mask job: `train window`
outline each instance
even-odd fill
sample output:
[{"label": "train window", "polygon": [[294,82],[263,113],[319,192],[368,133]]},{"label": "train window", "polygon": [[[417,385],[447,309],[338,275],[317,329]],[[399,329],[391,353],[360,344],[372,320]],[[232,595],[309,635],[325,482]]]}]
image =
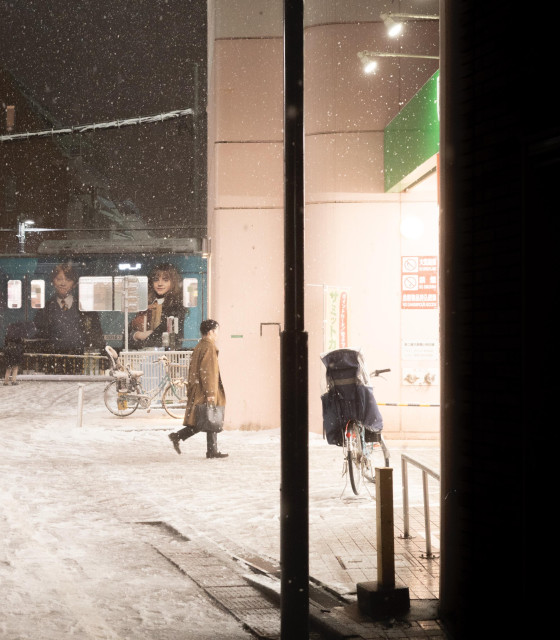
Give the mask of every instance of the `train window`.
[{"label": "train window", "polygon": [[8,298],[8,308],[21,308],[22,304],[22,280],[8,280],[7,286]]},{"label": "train window", "polygon": [[198,304],[198,280],[195,278],[183,278],[183,306],[188,307],[196,307]]},{"label": "train window", "polygon": [[147,300],[148,278],[144,276],[132,277],[128,276],[122,277],[102,276],[85,276],[79,278],[79,291],[80,309],[86,311],[125,311],[123,289],[124,277],[128,279],[129,300],[128,311],[141,311],[147,308]]},{"label": "train window", "polygon": [[31,292],[31,307],[35,309],[36,308],[43,308],[45,305],[45,280],[31,280],[30,286]]},{"label": "train window", "polygon": [[[115,285],[114,291],[115,309],[125,311],[125,299],[124,290],[128,291],[128,311],[134,312],[146,310],[148,306],[148,276],[128,276],[120,277],[114,277]],[[125,288],[125,277],[127,286]]]},{"label": "train window", "polygon": [[113,280],[111,276],[85,276],[79,278],[79,297],[80,309],[84,311],[109,311],[113,310]]}]

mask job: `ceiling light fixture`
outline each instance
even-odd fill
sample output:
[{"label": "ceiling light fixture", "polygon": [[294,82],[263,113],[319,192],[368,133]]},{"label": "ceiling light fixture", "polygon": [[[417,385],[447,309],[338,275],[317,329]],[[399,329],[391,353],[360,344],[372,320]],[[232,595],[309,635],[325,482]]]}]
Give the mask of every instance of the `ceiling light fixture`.
[{"label": "ceiling light fixture", "polygon": [[378,67],[378,61],[374,57],[370,56],[368,52],[358,52],[358,57],[362,65],[364,73],[368,74],[372,74],[376,72]]},{"label": "ceiling light fixture", "polygon": [[424,59],[439,60],[439,56],[431,55],[412,54],[400,53],[393,53],[370,51],[361,51],[356,54],[362,65],[364,73],[371,74],[376,72],[378,68],[378,63],[377,58],[382,57],[401,58]]},{"label": "ceiling light fixture", "polygon": [[402,33],[404,26],[402,22],[397,22],[389,15],[385,14],[381,14],[381,18],[383,21],[387,30],[389,37],[396,37]]},{"label": "ceiling light fixture", "polygon": [[397,13],[393,13],[391,14],[381,14],[380,16],[386,27],[387,28],[389,37],[396,37],[402,33],[404,28],[403,21],[428,20],[439,20],[439,16],[432,15]]}]

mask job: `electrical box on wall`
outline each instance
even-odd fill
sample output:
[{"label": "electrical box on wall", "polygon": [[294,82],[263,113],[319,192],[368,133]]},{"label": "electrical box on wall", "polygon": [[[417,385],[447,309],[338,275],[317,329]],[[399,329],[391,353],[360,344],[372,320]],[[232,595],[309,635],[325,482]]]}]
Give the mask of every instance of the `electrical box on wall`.
[{"label": "electrical box on wall", "polygon": [[428,367],[419,367],[417,368],[403,368],[403,374],[402,383],[406,385],[423,386],[433,386],[439,384],[439,378],[437,369]]}]

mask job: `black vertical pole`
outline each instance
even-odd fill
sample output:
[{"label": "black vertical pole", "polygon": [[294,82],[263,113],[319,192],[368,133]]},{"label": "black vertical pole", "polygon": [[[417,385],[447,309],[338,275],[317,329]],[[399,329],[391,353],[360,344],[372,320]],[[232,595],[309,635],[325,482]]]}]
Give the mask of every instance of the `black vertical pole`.
[{"label": "black vertical pole", "polygon": [[[199,67],[198,63],[193,63],[194,106],[193,111],[193,161],[194,167],[199,167],[201,163],[199,156],[199,96]],[[193,179],[194,181],[193,188],[194,210],[198,220],[201,213],[201,204],[199,201],[201,178],[201,173],[195,169]]]},{"label": "black vertical pole", "polygon": [[309,544],[308,521],[308,356],[307,335],[304,331],[303,269],[304,241],[303,111],[303,0],[284,0],[284,162],[285,326],[281,338],[281,605],[281,639],[286,640],[309,640]]}]

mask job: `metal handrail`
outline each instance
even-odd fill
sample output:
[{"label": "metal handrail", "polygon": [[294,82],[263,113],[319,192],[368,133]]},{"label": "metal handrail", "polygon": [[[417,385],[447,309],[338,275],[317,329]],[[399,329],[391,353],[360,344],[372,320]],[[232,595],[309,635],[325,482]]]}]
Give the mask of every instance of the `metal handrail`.
[{"label": "metal handrail", "polygon": [[422,471],[425,528],[426,532],[426,555],[422,557],[431,558],[438,557],[431,551],[431,532],[429,512],[428,476],[432,476],[436,480],[440,481],[440,475],[418,461],[405,454],[401,454],[402,485],[403,497],[403,511],[404,529],[403,538],[408,539],[412,537],[409,533],[409,511],[408,488],[408,463],[412,464]]}]

